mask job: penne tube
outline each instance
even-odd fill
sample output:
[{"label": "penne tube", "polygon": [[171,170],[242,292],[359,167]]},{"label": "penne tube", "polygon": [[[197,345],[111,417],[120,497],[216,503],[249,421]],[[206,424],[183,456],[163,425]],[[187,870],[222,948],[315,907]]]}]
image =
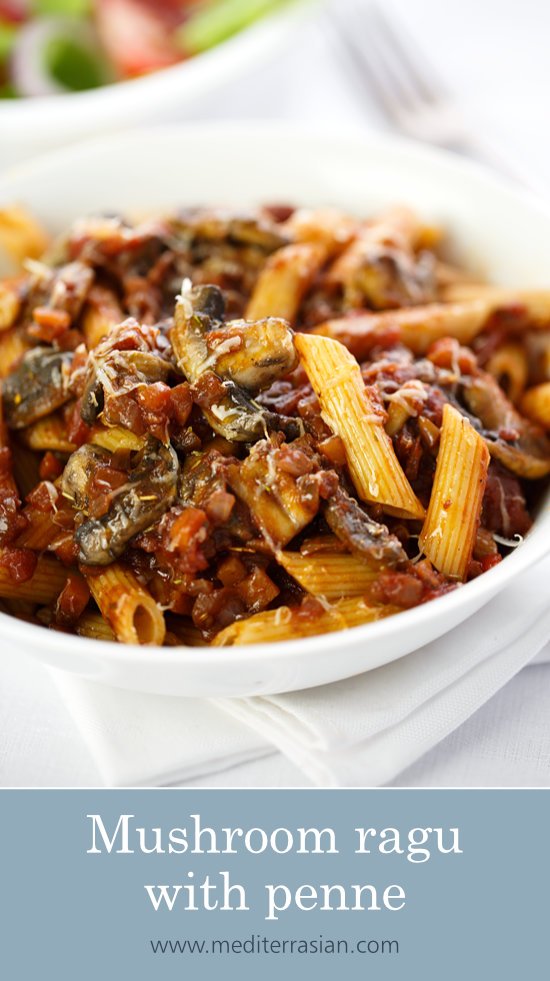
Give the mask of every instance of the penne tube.
[{"label": "penne tube", "polygon": [[314,242],[323,244],[327,250],[327,254],[339,252],[352,240],[359,230],[359,222],[347,214],[335,208],[327,208],[313,209],[300,208],[285,222],[283,229],[289,232],[294,242]]},{"label": "penne tube", "polygon": [[466,290],[473,290],[477,287],[482,288],[487,285],[484,281],[479,279],[473,272],[455,265],[453,263],[437,259],[435,266],[435,275],[439,293],[442,300],[446,300],[448,292],[452,295],[452,292],[456,286],[457,291],[456,299],[460,298],[459,294],[462,287]]},{"label": "penne tube", "polygon": [[12,327],[16,321],[20,310],[21,304],[16,289],[6,283],[0,282],[0,331],[4,331]]},{"label": "penne tube", "polygon": [[40,480],[39,471],[39,462],[40,458],[32,451],[18,441],[13,440],[12,445],[12,449],[13,471],[16,483],[22,498],[25,498],[36,486]]},{"label": "penne tube", "polygon": [[522,413],[545,428],[550,430],[550,382],[546,382],[528,389],[524,394],[520,403],[520,409]]},{"label": "penne tube", "polygon": [[369,255],[373,246],[383,246],[411,254],[419,231],[418,219],[410,208],[398,206],[390,209],[373,221],[366,222],[360,227],[356,236],[346,250],[336,260],[327,273],[327,281],[331,284],[349,286],[360,270],[365,260]]},{"label": "penne tube", "polygon": [[59,414],[55,413],[37,421],[20,432],[20,437],[26,446],[35,451],[55,451],[63,453],[72,453],[78,447],[66,437],[66,425]]},{"label": "penne tube", "polygon": [[548,328],[550,324],[550,290],[545,289],[531,290],[514,290],[506,289],[489,284],[458,284],[454,287],[450,286],[445,292],[445,299],[448,303],[472,301],[478,299],[482,300],[491,305],[491,312],[509,309],[523,313],[530,326],[540,329]]},{"label": "penne tube", "polygon": [[255,524],[262,533],[265,539],[274,550],[283,547],[312,521],[318,510],[314,502],[302,497],[295,477],[275,465],[271,455],[273,447],[269,441],[261,441],[254,446],[249,455],[240,465],[232,464],[227,469],[228,481],[232,490],[248,507]]},{"label": "penne tube", "polygon": [[332,605],[320,606],[318,611],[312,612],[301,607],[293,608],[283,606],[275,610],[265,611],[236,622],[225,628],[214,637],[213,646],[232,646],[236,644],[250,644],[291,640],[345,629],[381,619],[400,611],[396,607],[369,605],[361,596],[340,600]]},{"label": "penne tube", "polygon": [[95,284],[90,291],[87,302],[82,313],[81,326],[88,351],[93,350],[103,338],[107,336],[113,328],[125,318],[116,298],[112,291]]},{"label": "penne tube", "polygon": [[493,297],[497,288],[492,283],[472,281],[471,279],[458,278],[454,280],[449,280],[441,284],[440,293],[441,301],[445,303],[458,303],[478,299],[487,299]]},{"label": "penne tube", "polygon": [[323,419],[344,444],[350,474],[359,496],[362,500],[380,504],[390,513],[400,517],[424,518],[424,509],[414,493],[399,463],[390,438],[385,431],[383,418],[370,398],[364,384],[359,366],[353,357],[342,344],[328,338],[298,333],[295,341],[302,363],[320,403]]},{"label": "penne tube", "polygon": [[27,527],[20,534],[17,539],[17,547],[23,547],[32,549],[38,552],[46,550],[51,543],[60,536],[61,531],[60,527],[52,522],[52,513],[38,511],[30,506],[23,512],[27,518],[28,522]]},{"label": "penne tube", "polygon": [[108,320],[103,316],[99,310],[92,306],[86,305],[82,317],[82,331],[84,335],[86,346],[89,351],[93,350],[99,343],[109,332],[112,326]]},{"label": "penne tube", "polygon": [[512,402],[518,402],[526,386],[529,373],[529,366],[527,353],[525,348],[522,344],[514,342],[508,342],[499,347],[487,362],[486,368],[497,380]]},{"label": "penne tube", "polygon": [[3,604],[3,611],[10,615],[26,621],[27,622],[36,623],[40,621],[36,614],[36,603],[29,600],[10,599],[6,599]]},{"label": "penne tube", "polygon": [[418,544],[426,556],[440,572],[449,577],[464,581],[466,576],[478,529],[489,461],[489,452],[484,441],[464,416],[450,405],[445,404],[435,476],[428,510]]},{"label": "penne tube", "polygon": [[484,329],[489,316],[497,309],[491,300],[478,298],[460,303],[447,304],[437,303],[382,312],[346,317],[328,321],[315,327],[311,333],[332,338],[341,342],[359,360],[367,357],[373,346],[388,337],[392,343],[400,341],[418,355],[424,354],[435,341],[445,337],[453,337],[466,346]]},{"label": "penne tube", "polygon": [[20,360],[23,355],[31,346],[22,331],[18,329],[11,329],[4,332],[0,332],[0,378],[4,378],[8,376],[17,362]]},{"label": "penne tube", "polygon": [[17,206],[12,206],[5,208],[0,208],[0,276],[10,276],[18,272],[26,258],[39,258],[47,248],[48,242],[48,237],[38,223],[24,208]]},{"label": "penne tube", "polygon": [[175,615],[171,615],[167,617],[167,632],[165,640],[165,646],[175,646],[204,647],[209,645],[204,639],[201,632],[193,623],[190,619]]},{"label": "penne tube", "polygon": [[[0,597],[24,601],[26,600],[38,604],[50,604],[58,597],[66,583],[68,572],[56,559],[50,556],[42,556],[38,558],[34,574],[30,579],[24,582],[17,582],[10,576],[9,567],[0,564]],[[0,548],[0,557],[4,554],[4,550]]]},{"label": "penne tube", "polygon": [[140,583],[132,571],[118,562],[101,569],[82,566],[81,571],[88,583],[91,593],[101,612],[112,628],[118,641],[133,644],[163,645],[166,630],[163,612],[151,595]]},{"label": "penne tube", "polygon": [[271,254],[259,276],[246,310],[246,320],[255,321],[269,317],[282,318],[293,323],[303,297],[311,285],[315,276],[326,260],[327,250],[324,244],[316,242],[305,242],[285,246]]},{"label": "penne tube", "polygon": [[115,635],[110,625],[100,613],[86,611],[79,619],[76,625],[76,633],[80,636],[106,641],[116,641]]},{"label": "penne tube", "polygon": [[89,440],[94,444],[100,446],[112,452],[125,450],[131,452],[141,450],[145,445],[146,439],[137,435],[122,427],[117,426],[109,428],[103,427],[94,427]]},{"label": "penne tube", "polygon": [[377,571],[360,558],[350,554],[337,551],[304,555],[299,552],[279,551],[276,556],[277,562],[311,595],[324,597],[329,600],[364,595],[369,586],[377,576]]}]

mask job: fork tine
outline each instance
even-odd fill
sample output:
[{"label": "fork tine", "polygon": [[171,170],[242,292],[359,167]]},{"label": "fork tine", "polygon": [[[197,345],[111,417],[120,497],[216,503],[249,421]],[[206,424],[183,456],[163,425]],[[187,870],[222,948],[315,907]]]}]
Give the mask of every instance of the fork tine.
[{"label": "fork tine", "polygon": [[345,51],[354,71],[359,77],[363,86],[366,78],[370,84],[370,88],[386,115],[394,121],[414,101],[414,93],[408,85],[403,83],[403,76],[392,68],[391,61],[375,32],[370,29],[364,8],[360,7],[354,1],[330,7],[330,17],[336,28],[335,34],[341,49]]},{"label": "fork tine", "polygon": [[372,18],[376,21],[387,50],[391,50],[397,58],[402,70],[408,77],[411,85],[415,86],[420,98],[429,103],[434,103],[447,95],[444,84],[436,75],[432,66],[415,52],[415,43],[400,22],[398,29],[385,9],[379,3],[373,2],[369,5]]}]

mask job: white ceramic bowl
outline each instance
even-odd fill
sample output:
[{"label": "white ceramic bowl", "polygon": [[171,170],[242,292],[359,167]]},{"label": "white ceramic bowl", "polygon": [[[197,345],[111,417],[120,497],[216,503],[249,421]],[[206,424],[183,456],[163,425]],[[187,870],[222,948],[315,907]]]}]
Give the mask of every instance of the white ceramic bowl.
[{"label": "white ceramic bowl", "polygon": [[36,154],[80,140],[122,130],[143,123],[166,123],[185,116],[199,98],[224,86],[233,79],[254,69],[287,44],[317,0],[295,0],[294,4],[262,19],[215,48],[180,64],[134,79],[120,82],[84,92],[15,100],[0,100],[0,167],[12,166]]},{"label": "white ceramic bowl", "polygon": [[[338,205],[357,213],[370,213],[392,202],[408,202],[449,229],[463,255],[475,263],[482,263],[494,281],[528,287],[550,284],[550,211],[478,167],[443,153],[394,140],[334,133],[318,135],[278,126],[211,125],[143,131],[78,146],[51,154],[0,180],[0,204],[19,201],[31,208],[53,231],[62,230],[73,218],[98,209],[139,212],[196,203],[247,204],[270,202]],[[460,589],[420,607],[379,622],[342,632],[279,644],[224,648],[140,648],[104,643],[49,631],[0,614],[0,639],[38,657],[45,663],[114,685],[151,692],[186,695],[238,695],[279,692],[320,685],[357,674],[403,656],[462,622],[522,572],[550,551],[550,511],[548,499],[542,505],[534,527],[523,544],[495,568]]]}]

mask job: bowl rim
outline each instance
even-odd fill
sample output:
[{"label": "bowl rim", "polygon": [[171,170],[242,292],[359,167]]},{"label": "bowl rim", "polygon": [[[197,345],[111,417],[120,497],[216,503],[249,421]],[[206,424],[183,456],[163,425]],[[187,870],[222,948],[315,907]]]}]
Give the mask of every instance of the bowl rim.
[{"label": "bowl rim", "polygon": [[[521,544],[500,563],[475,579],[434,600],[384,619],[339,631],[283,641],[226,647],[165,647],[122,644],[53,631],[0,612],[0,636],[26,644],[29,650],[40,648],[68,653],[77,643],[83,654],[90,653],[100,661],[186,668],[214,668],[230,659],[236,666],[249,665],[260,659],[274,656],[281,661],[292,660],[296,655],[321,654],[332,648],[369,643],[373,645],[400,632],[420,628],[436,614],[441,618],[465,604],[475,591],[479,607],[529,567],[539,563],[550,551],[550,538],[540,526],[544,512],[550,512],[550,504],[544,504],[539,516]],[[0,176],[0,198],[13,180],[39,178],[41,171],[61,164],[66,167],[90,152],[107,153],[153,138],[159,140],[219,139],[221,134],[229,132],[233,138],[273,139],[304,143],[309,146],[330,145],[336,140],[344,140],[363,153],[369,150],[432,165],[455,178],[461,176],[494,189],[548,220],[550,229],[550,205],[533,194],[476,162],[458,157],[451,153],[391,135],[358,131],[356,127],[331,127],[330,135],[320,127],[280,121],[207,121],[139,128],[109,136],[104,136],[47,152],[31,160],[10,168]]]}]

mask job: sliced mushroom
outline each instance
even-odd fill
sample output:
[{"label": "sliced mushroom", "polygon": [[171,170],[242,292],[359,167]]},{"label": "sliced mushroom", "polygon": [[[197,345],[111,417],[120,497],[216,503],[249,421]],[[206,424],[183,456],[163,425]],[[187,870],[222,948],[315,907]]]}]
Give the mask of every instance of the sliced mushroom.
[{"label": "sliced mushroom", "polygon": [[78,261],[63,266],[56,274],[51,293],[49,303],[53,309],[66,311],[73,322],[78,317],[94,279],[94,270],[87,265]]},{"label": "sliced mushroom", "polygon": [[[176,304],[174,326],[171,332],[172,347],[179,368],[198,390],[201,408],[214,431],[232,441],[253,442],[265,436],[272,430],[284,432],[291,439],[301,435],[301,422],[265,410],[248,395],[261,390],[296,366],[297,360],[290,329],[282,320],[270,320],[249,324],[239,321],[223,325],[224,305],[223,295],[217,286],[192,286],[187,282]],[[246,380],[247,395],[239,386]],[[211,398],[204,395],[208,389],[214,393]]]},{"label": "sliced mushroom", "polygon": [[255,246],[269,253],[288,243],[289,240],[269,217],[250,214],[235,215],[219,210],[200,208],[182,210],[172,221],[174,230],[190,239],[200,238],[212,241],[221,241],[230,240],[238,244]]},{"label": "sliced mushroom", "polygon": [[[79,561],[86,565],[108,565],[120,556],[132,538],[156,523],[169,507],[175,497],[179,468],[178,458],[171,446],[165,446],[155,439],[150,437],[137,465],[129,472],[127,484],[115,492],[116,496],[108,512],[99,519],[90,519],[80,526],[75,535],[79,548]],[[72,479],[72,486],[80,487],[76,474]],[[88,462],[84,454],[80,462],[85,469]]]},{"label": "sliced mushroom", "polygon": [[64,468],[62,480],[62,493],[65,498],[71,501],[78,510],[87,511],[89,506],[88,485],[98,463],[107,461],[111,458],[107,450],[93,444],[86,443],[72,453]]},{"label": "sliced mushroom", "polygon": [[376,566],[392,567],[404,565],[408,562],[408,558],[399,540],[389,532],[388,527],[373,520],[341,486],[326,503],[324,509],[324,516],[327,523],[336,536],[354,553],[361,556]]},{"label": "sliced mushroom", "polygon": [[72,352],[61,352],[48,347],[35,347],[23,357],[20,366],[2,381],[2,391],[4,410],[7,423],[12,429],[21,429],[56,410],[69,400],[68,380],[69,370],[73,357]]},{"label": "sliced mushroom", "polygon": [[106,396],[117,396],[130,391],[141,385],[166,380],[171,370],[171,364],[163,355],[163,351],[154,349],[157,328],[144,328],[130,317],[111,330],[109,334],[89,355],[81,408],[82,419],[89,425],[93,424],[103,409]]},{"label": "sliced mushroom", "polygon": [[[518,476],[529,479],[539,479],[550,473],[550,442],[542,429],[519,414],[492,376],[481,371],[464,386],[464,399],[468,408],[481,422],[482,434],[487,442],[491,455]],[[504,438],[508,433],[511,438]]]},{"label": "sliced mushroom", "polygon": [[365,299],[370,307],[377,310],[414,306],[433,302],[436,296],[435,279],[435,261],[430,253],[425,252],[416,257],[388,247],[373,245],[369,251],[365,253],[363,261],[349,286],[349,300],[353,306]]},{"label": "sliced mushroom", "polygon": [[205,336],[209,354],[208,361],[219,376],[228,379],[249,392],[260,392],[267,388],[276,380],[292,371],[297,365],[298,358],[287,322],[278,318],[268,318],[252,323],[242,320],[231,321],[219,329],[211,331]]},{"label": "sliced mushroom", "polygon": [[158,355],[143,351],[111,351],[108,356],[100,358],[93,351],[89,358],[88,368],[81,406],[81,418],[89,425],[93,424],[104,407],[106,394],[118,395],[127,392],[141,384],[150,384],[160,381],[165,381],[170,371],[170,364]]}]

